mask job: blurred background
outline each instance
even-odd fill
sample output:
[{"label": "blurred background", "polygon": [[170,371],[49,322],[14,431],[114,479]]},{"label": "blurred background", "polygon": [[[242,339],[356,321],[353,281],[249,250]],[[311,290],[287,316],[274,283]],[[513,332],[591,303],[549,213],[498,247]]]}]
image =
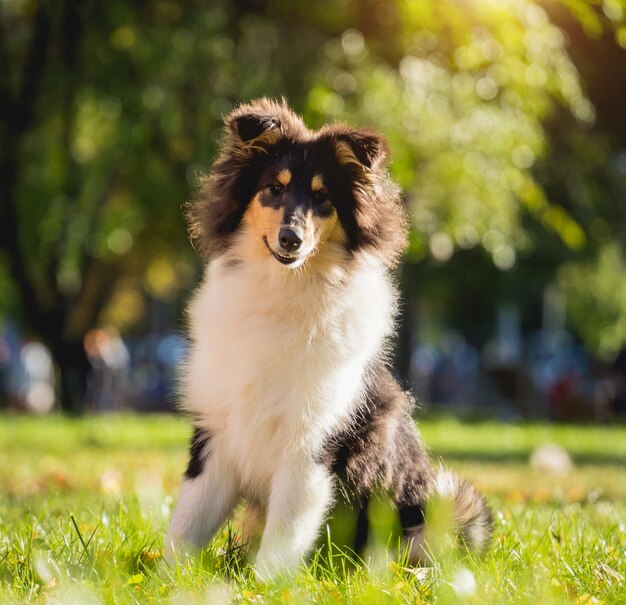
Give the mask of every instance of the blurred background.
[{"label": "blurred background", "polygon": [[240,101],[260,96],[286,97],[312,128],[332,120],[374,126],[387,135],[392,151],[391,172],[404,189],[412,220],[410,247],[398,275],[404,301],[396,350],[396,369],[423,407],[470,416],[607,422],[626,415],[626,6],[626,0],[360,0],[126,1],[1,0],[0,13],[0,408],[40,413],[121,410],[159,411],[173,409],[174,366],[184,355],[184,309],[201,269],[187,236],[181,210],[215,156],[222,116]]}]

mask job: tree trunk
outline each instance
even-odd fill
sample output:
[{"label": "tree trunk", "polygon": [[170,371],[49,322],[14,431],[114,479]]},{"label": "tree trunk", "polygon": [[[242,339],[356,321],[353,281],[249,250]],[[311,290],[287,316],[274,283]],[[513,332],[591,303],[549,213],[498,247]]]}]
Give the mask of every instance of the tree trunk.
[{"label": "tree trunk", "polygon": [[53,359],[57,368],[59,383],[57,392],[59,393],[61,411],[76,415],[82,413],[85,409],[88,376],[91,366],[85,351],[82,340],[61,340],[49,344]]},{"label": "tree trunk", "polygon": [[[32,260],[24,250],[20,237],[22,220],[19,213],[18,184],[23,167],[19,164],[20,150],[25,136],[35,128],[41,118],[41,93],[46,75],[46,69],[55,54],[48,51],[56,38],[61,39],[62,71],[67,75],[63,105],[66,109],[62,144],[69,158],[70,136],[73,105],[76,88],[77,58],[83,33],[78,4],[67,0],[64,4],[44,2],[36,3],[31,23],[32,33],[22,62],[8,61],[8,50],[0,36],[0,64],[5,70],[14,69],[19,71],[14,89],[9,84],[11,78],[0,78],[0,107],[4,122],[0,126],[0,250],[5,252],[8,270],[20,294],[20,306],[23,323],[31,333],[47,345],[56,364],[61,410],[79,414],[84,408],[88,373],[90,365],[83,347],[81,329],[72,331],[69,325],[68,300],[58,291],[54,277],[57,273],[60,255],[51,257],[49,275],[53,277],[48,283],[40,283],[33,277]],[[74,176],[73,166],[68,166],[64,193],[73,200],[79,197],[72,180]]]}]

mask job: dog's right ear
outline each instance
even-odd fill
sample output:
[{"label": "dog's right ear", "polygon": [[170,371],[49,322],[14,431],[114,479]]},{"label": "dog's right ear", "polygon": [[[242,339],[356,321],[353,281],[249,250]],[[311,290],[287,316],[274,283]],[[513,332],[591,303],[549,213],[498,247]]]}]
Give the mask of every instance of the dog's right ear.
[{"label": "dog's right ear", "polygon": [[231,144],[231,149],[238,156],[244,159],[249,159],[255,152],[268,153],[269,147],[277,142],[283,135],[283,125],[280,111],[282,107],[267,99],[260,99],[249,103],[241,105],[231,112],[225,119],[226,132]]},{"label": "dog's right ear", "polygon": [[258,138],[262,135],[276,129],[280,129],[281,123],[279,118],[274,116],[254,113],[245,113],[247,114],[233,116],[228,122],[228,126],[233,137],[244,143]]},{"label": "dog's right ear", "polygon": [[270,148],[284,138],[293,141],[297,140],[310,134],[300,117],[289,108],[285,99],[275,100],[263,97],[240,105],[234,109],[225,119],[225,123],[227,150],[240,158],[249,159],[256,153],[269,153]]}]

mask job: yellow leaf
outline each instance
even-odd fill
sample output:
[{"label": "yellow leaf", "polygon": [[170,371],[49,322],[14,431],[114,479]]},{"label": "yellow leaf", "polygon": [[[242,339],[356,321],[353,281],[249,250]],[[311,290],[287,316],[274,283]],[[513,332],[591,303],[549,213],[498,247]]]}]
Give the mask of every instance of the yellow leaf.
[{"label": "yellow leaf", "polygon": [[132,576],[131,576],[127,582],[127,585],[135,584],[139,584],[143,582],[144,576],[140,573]]}]

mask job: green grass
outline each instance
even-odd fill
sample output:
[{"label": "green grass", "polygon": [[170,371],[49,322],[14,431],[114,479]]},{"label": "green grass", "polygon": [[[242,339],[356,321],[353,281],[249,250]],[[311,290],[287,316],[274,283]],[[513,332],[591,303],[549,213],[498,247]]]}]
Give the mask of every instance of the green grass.
[{"label": "green grass", "polygon": [[[555,427],[540,425],[465,424],[449,420],[422,421],[421,430],[434,456],[469,478],[486,494],[496,512],[496,534],[492,548],[484,557],[464,557],[446,552],[432,568],[415,572],[397,562],[399,549],[394,517],[386,503],[376,501],[372,514],[374,541],[364,556],[367,564],[355,564],[349,553],[326,543],[294,579],[266,586],[256,582],[227,526],[198,559],[171,569],[161,559],[162,538],[185,463],[189,428],[183,421],[171,417],[106,416],[79,419],[0,416],[0,603],[94,604],[99,603],[356,603],[626,603],[626,427]],[[571,472],[559,478],[532,468],[527,461],[534,447],[547,441],[566,447],[576,464]],[[353,519],[339,508],[331,521],[330,538],[338,542]]]}]

